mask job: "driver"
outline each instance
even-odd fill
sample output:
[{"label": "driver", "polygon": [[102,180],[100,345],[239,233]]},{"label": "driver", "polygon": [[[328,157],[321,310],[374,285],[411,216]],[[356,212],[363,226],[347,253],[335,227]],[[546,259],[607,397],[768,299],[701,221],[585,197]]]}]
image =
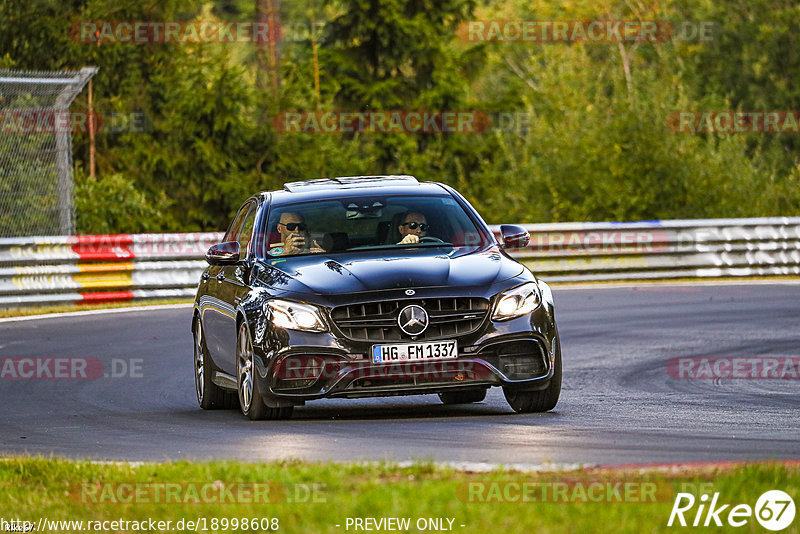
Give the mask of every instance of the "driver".
[{"label": "driver", "polygon": [[426,237],[429,227],[425,215],[419,212],[407,212],[402,218],[398,230],[403,239],[397,244],[408,244],[419,243],[420,239]]},{"label": "driver", "polygon": [[291,255],[307,253],[324,253],[325,251],[314,239],[313,244],[315,246],[310,246],[308,229],[303,216],[295,212],[285,212],[280,217],[277,228],[283,242],[284,251],[281,255]]}]

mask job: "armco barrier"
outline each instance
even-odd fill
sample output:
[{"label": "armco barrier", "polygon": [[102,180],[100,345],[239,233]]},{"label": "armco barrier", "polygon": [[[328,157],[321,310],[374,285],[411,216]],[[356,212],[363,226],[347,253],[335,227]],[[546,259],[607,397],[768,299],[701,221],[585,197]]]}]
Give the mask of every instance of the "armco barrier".
[{"label": "armco barrier", "polygon": [[[566,223],[523,225],[531,234],[531,245],[512,254],[545,280],[556,282],[732,277],[800,275],[800,218],[773,218],[689,220],[654,221],[626,223]],[[498,234],[500,227],[491,227]]]},{"label": "armco barrier", "polygon": [[[794,218],[729,219],[636,222],[632,223],[564,223],[523,225],[532,234],[528,248],[510,251],[512,255],[524,263],[545,280],[557,282],[796,275],[800,275],[800,217]],[[68,302],[91,302],[154,298],[189,297],[194,295],[200,274],[206,265],[203,256],[207,248],[222,238],[221,233],[188,233],[16,238],[0,239],[0,307]],[[499,225],[491,228],[499,236]]]},{"label": "armco barrier", "polygon": [[203,258],[205,251],[222,238],[222,233],[187,233],[183,234],[148,234],[41,237],[0,239],[0,307],[57,303],[115,301],[150,298],[180,298],[193,296],[201,273],[207,264]]}]

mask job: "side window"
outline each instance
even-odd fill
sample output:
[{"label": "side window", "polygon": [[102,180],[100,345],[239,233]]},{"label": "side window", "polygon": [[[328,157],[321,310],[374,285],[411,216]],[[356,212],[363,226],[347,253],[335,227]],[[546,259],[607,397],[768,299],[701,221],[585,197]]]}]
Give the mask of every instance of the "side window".
[{"label": "side window", "polygon": [[243,220],[243,224],[241,227],[241,231],[238,240],[240,244],[240,249],[244,255],[247,253],[248,246],[252,238],[255,218],[257,211],[255,203],[250,203],[249,210]]},{"label": "side window", "polygon": [[247,211],[253,204],[252,202],[247,202],[239,210],[224,237],[223,242],[237,241],[245,219]]}]

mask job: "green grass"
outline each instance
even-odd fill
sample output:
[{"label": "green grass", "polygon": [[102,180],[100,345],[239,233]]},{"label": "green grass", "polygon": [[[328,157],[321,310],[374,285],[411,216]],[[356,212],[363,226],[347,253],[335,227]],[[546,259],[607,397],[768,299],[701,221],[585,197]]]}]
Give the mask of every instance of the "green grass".
[{"label": "green grass", "polygon": [[[418,532],[414,524],[418,518],[454,518],[453,532],[473,533],[630,532],[695,531],[691,528],[666,528],[676,491],[686,490],[698,497],[705,491],[720,492],[720,503],[754,505],[764,490],[781,489],[797,500],[800,495],[800,465],[765,463],[716,468],[698,468],[676,473],[669,470],[593,470],[541,473],[523,473],[497,470],[489,473],[469,473],[421,462],[404,468],[389,464],[356,464],[288,462],[254,464],[228,461],[148,464],[102,464],[54,459],[8,458],[0,462],[0,517],[25,519],[36,523],[42,516],[50,520],[172,520],[206,518],[208,527],[212,518],[278,518],[281,532],[311,534],[317,533],[356,532],[352,526],[346,531],[347,517],[411,517],[411,532]],[[590,483],[623,482],[657,485],[656,502],[517,502],[493,503],[470,502],[469,483],[484,484],[475,495],[489,497],[488,489],[507,482],[569,483],[568,500],[580,495],[574,488],[588,488]],[[282,502],[201,503],[167,502],[163,492],[157,494],[158,483],[181,483],[179,498],[189,496],[189,486],[199,489],[215,483],[271,483],[269,495]],[[113,494],[127,498],[121,484],[139,484],[140,502],[126,503],[114,502]],[[765,532],[753,517],[745,527],[721,529],[736,532]],[[798,532],[798,519],[785,532]],[[241,493],[243,501],[253,500],[247,493]],[[693,518],[696,507],[686,517]]]}]

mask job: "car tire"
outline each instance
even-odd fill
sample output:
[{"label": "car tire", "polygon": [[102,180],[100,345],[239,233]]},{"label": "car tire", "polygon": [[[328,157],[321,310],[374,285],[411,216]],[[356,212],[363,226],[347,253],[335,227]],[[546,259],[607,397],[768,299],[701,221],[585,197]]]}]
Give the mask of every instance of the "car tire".
[{"label": "car tire", "polygon": [[488,389],[482,388],[480,389],[476,389],[460,391],[454,391],[439,393],[438,395],[442,403],[446,405],[475,403],[482,401],[485,399]]},{"label": "car tire", "polygon": [[219,386],[213,382],[212,377],[216,368],[208,355],[202,323],[200,316],[196,315],[193,329],[194,349],[193,357],[196,397],[201,408],[205,410],[234,408],[237,404],[236,394]]},{"label": "car tire", "polygon": [[242,413],[251,420],[280,419],[290,419],[294,406],[274,408],[267,407],[263,400],[259,382],[256,378],[256,369],[251,336],[246,323],[242,322],[238,329],[236,353],[237,365],[237,395]]},{"label": "car tire", "polygon": [[555,347],[554,372],[549,384],[545,389],[537,391],[515,391],[504,388],[504,394],[507,401],[514,411],[518,413],[545,412],[553,409],[556,405],[560,396],[562,376],[562,363],[560,339],[557,332],[554,341]]}]

